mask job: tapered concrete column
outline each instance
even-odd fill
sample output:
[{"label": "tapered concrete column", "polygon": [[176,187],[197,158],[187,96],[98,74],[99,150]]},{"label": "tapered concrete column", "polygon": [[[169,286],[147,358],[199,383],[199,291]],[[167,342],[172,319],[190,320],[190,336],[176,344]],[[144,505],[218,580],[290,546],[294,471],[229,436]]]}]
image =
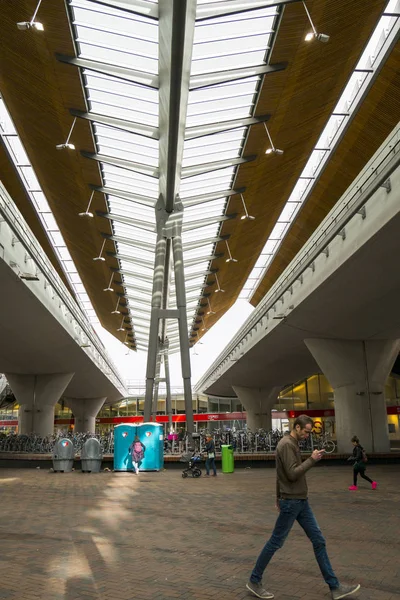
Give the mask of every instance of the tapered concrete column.
[{"label": "tapered concrete column", "polygon": [[237,386],[232,387],[246,411],[247,417],[247,427],[252,431],[259,429],[264,429],[268,431],[272,430],[272,423],[271,410],[274,404],[276,404],[278,395],[280,390],[280,386],[276,386],[272,388],[252,388]]},{"label": "tapered concrete column", "polygon": [[72,410],[75,420],[75,432],[80,432],[87,433],[85,432],[95,433],[96,418],[106,399],[106,397],[101,397],[97,398],[83,398],[85,399],[77,398],[65,398],[66,405]]},{"label": "tapered concrete column", "polygon": [[388,452],[390,448],[384,387],[400,348],[400,340],[380,340],[358,341],[315,339],[308,339],[304,342],[334,389],[336,432],[339,453],[348,453],[352,448],[350,440],[352,436],[357,435],[367,452]]},{"label": "tapered concrete column", "polygon": [[19,404],[18,427],[19,434],[27,434],[34,433],[42,437],[52,435],[54,431],[54,407],[62,395],[74,375],[73,373],[40,374],[36,375],[24,375],[11,373],[7,373],[6,377]]}]

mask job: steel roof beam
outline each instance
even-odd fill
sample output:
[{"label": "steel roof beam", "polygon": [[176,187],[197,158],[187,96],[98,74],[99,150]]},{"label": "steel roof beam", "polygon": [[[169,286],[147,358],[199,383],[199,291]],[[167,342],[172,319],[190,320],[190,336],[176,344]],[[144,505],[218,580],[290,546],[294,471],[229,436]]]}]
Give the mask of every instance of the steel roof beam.
[{"label": "steel roof beam", "polygon": [[160,183],[160,193],[164,201],[167,212],[172,212],[176,197],[179,193],[182,166],[183,148],[189,90],[189,86],[196,11],[196,0],[181,0],[177,3],[172,0],[165,0],[160,6],[159,33],[159,63],[160,81],[159,104],[159,119],[160,141],[159,149]]},{"label": "steel roof beam", "polygon": [[82,150],[81,155],[86,158],[94,160],[101,163],[107,164],[154,178],[158,179],[159,175],[159,169],[157,168],[123,159],[95,153],[92,153]]},{"label": "steel roof beam", "polygon": [[154,265],[152,261],[144,259],[145,258],[134,257],[120,253],[111,252],[110,250],[106,252],[107,255],[116,259],[119,261],[124,260],[136,266],[140,266],[148,269],[153,271]]},{"label": "steel roof beam", "polygon": [[150,283],[152,283],[153,279],[153,275],[147,275],[143,273],[139,273],[123,269],[117,268],[119,269],[111,269],[116,273],[118,273],[124,276],[129,277],[131,276],[141,280],[146,281]]},{"label": "steel roof beam", "polygon": [[89,184],[91,189],[108,195],[117,197],[128,201],[146,206],[154,209],[155,204],[158,199],[140,195],[133,192],[129,192],[106,186],[100,186]]},{"label": "steel roof beam", "polygon": [[[197,240],[190,242],[185,243],[183,247],[184,252],[191,250],[196,249],[205,245],[212,244],[216,244],[222,241],[229,239],[230,235],[226,235],[222,236],[218,236],[211,238],[206,238],[202,240]],[[187,266],[188,262],[185,258],[185,263]]]},{"label": "steel roof beam", "polygon": [[106,6],[114,9],[118,9],[122,11],[136,15],[147,17],[151,19],[157,20],[158,16],[158,5],[154,3],[147,0],[134,0],[134,4],[132,4],[132,0],[112,0],[112,2],[108,2],[105,0],[91,0],[92,4],[97,4],[101,6]]},{"label": "steel roof beam", "polygon": [[254,117],[248,117],[240,119],[236,119],[227,121],[217,122],[209,124],[190,127],[186,129],[185,140],[190,140],[208,136],[223,132],[246,127],[269,121],[270,116],[269,114],[265,115]]},{"label": "steel roof beam", "polygon": [[136,219],[131,218],[116,214],[110,213],[106,213],[103,211],[96,210],[96,215],[102,218],[105,218],[114,222],[118,222],[124,224],[136,227],[143,230],[154,233],[155,229],[155,223],[150,223]]},{"label": "steel roof beam", "polygon": [[154,244],[134,239],[128,238],[122,236],[116,235],[112,235],[102,232],[101,234],[104,238],[124,244],[138,248],[154,253]]},{"label": "steel roof beam", "polygon": [[198,257],[196,257],[189,259],[185,259],[185,266],[188,267],[204,263],[205,262],[211,262],[220,258],[224,256],[224,253],[213,253],[215,254]]},{"label": "steel roof beam", "polygon": [[90,121],[95,123],[100,124],[120,130],[139,135],[143,137],[159,140],[159,133],[158,128],[152,127],[148,125],[125,120],[115,117],[108,116],[90,112],[86,112],[75,109],[70,109],[70,114],[75,117]]},{"label": "steel roof beam", "polygon": [[113,65],[98,61],[70,56],[57,53],[54,55],[58,61],[74,66],[90,70],[136,84],[141,86],[155,89],[159,89],[159,80],[158,76],[135,70],[130,68]]},{"label": "steel roof beam", "polygon": [[231,220],[237,217],[237,213],[231,213],[233,214],[224,215],[216,217],[211,217],[204,219],[196,221],[188,222],[183,225],[183,231],[189,231],[197,229],[211,225],[224,222],[224,221]]},{"label": "steel roof beam", "polygon": [[299,0],[246,0],[245,2],[242,0],[227,0],[224,2],[212,2],[201,5],[198,7],[196,15],[196,22],[199,22],[223,16],[227,16],[259,9],[285,5],[291,3],[301,1]]},{"label": "steel roof beam", "polygon": [[243,187],[236,189],[225,190],[221,192],[214,192],[191,197],[189,198],[181,199],[182,202],[185,208],[202,204],[206,202],[210,202],[218,199],[230,197],[237,194],[244,193],[247,188]]},{"label": "steel roof beam", "polygon": [[280,62],[282,63],[268,64],[264,64],[254,67],[245,67],[224,71],[195,75],[190,78],[190,91],[203,88],[215,86],[225,83],[244,79],[257,76],[262,76],[286,69],[288,62]]},{"label": "steel roof beam", "polygon": [[258,157],[256,155],[252,155],[247,157],[240,157],[233,159],[224,160],[207,163],[202,164],[183,168],[182,171],[182,179],[186,179],[203,174],[239,165],[253,161]]}]

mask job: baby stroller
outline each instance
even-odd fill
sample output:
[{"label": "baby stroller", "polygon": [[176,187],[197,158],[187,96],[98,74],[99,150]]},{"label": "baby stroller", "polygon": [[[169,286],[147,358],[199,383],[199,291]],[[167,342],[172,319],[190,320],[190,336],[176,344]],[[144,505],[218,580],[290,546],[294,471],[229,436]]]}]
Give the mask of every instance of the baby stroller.
[{"label": "baby stroller", "polygon": [[191,452],[186,454],[182,455],[180,462],[187,463],[188,465],[182,472],[182,478],[187,478],[190,473],[194,478],[199,478],[202,474],[200,467],[201,459],[201,455],[196,452]]}]

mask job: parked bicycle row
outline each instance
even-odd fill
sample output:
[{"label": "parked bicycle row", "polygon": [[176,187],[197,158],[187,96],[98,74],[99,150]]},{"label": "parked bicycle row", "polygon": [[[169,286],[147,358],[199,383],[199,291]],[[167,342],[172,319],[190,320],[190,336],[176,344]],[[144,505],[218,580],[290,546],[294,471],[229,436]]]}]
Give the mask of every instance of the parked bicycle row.
[{"label": "parked bicycle row", "polygon": [[34,434],[0,434],[0,451],[5,452],[23,452],[43,454],[47,454],[52,453],[55,443],[62,438],[67,438],[71,440],[75,449],[75,452],[79,454],[81,449],[86,441],[90,438],[95,438],[99,440],[103,454],[113,454],[114,450],[114,437],[112,431],[107,434],[99,435],[88,433],[73,433],[59,430],[51,436],[41,437]]}]

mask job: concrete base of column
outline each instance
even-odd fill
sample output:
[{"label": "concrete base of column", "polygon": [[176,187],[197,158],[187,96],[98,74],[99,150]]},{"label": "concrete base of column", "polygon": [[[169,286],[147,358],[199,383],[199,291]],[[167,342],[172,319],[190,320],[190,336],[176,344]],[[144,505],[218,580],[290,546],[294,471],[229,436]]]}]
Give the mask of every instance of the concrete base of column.
[{"label": "concrete base of column", "polygon": [[20,406],[18,420],[19,418],[18,432],[21,434],[27,434],[34,433],[42,437],[52,435],[54,431],[54,407],[73,377],[73,373],[30,375],[24,375],[11,373],[7,373],[6,377]]},{"label": "concrete base of column", "polygon": [[254,431],[261,428],[269,432],[272,428],[272,422],[271,409],[276,402],[280,390],[280,386],[276,386],[272,388],[251,388],[239,386],[233,386],[233,389],[246,411],[247,419],[247,426],[249,430]]},{"label": "concrete base of column", "polygon": [[65,401],[66,405],[72,410],[75,420],[75,426],[74,431],[78,433],[95,433],[96,419],[98,413],[102,407],[107,397],[101,397],[99,398],[86,398],[82,399],[78,398],[66,398]]},{"label": "concrete base of column", "polygon": [[378,340],[360,341],[338,340],[308,339],[305,343],[334,389],[336,432],[338,452],[347,453],[352,451],[351,437],[357,435],[367,452],[390,452],[390,447],[384,390],[384,386],[400,348],[400,340]]}]

